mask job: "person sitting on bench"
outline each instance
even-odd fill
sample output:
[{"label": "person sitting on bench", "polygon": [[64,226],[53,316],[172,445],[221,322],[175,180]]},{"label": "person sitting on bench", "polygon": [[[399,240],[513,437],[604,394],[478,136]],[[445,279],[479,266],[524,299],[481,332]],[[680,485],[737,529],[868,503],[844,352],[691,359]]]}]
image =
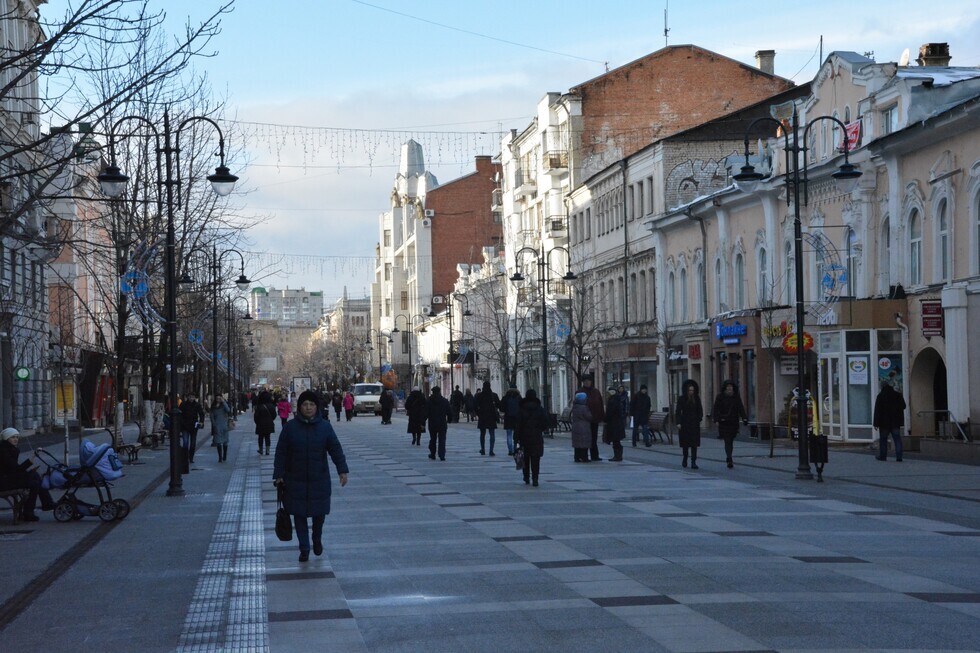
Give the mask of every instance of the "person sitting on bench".
[{"label": "person sitting on bench", "polygon": [[18,463],[20,452],[18,446],[20,433],[15,429],[9,427],[0,431],[0,491],[23,489],[28,490],[28,497],[23,503],[20,518],[24,521],[38,521],[39,519],[34,513],[38,496],[41,496],[42,510],[53,510],[54,502],[48,490],[41,487],[41,478],[36,470],[37,466],[32,457]]}]

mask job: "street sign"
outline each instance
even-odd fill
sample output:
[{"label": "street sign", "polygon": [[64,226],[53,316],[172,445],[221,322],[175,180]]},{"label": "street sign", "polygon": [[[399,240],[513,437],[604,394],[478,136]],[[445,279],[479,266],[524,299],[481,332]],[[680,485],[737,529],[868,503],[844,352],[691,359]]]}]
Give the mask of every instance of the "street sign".
[{"label": "street sign", "polygon": [[931,337],[935,336],[942,337],[944,334],[944,319],[942,305],[940,300],[921,301],[922,316],[921,320],[922,334],[925,337]]},{"label": "street sign", "polygon": [[25,381],[30,379],[30,370],[26,367],[21,366],[14,369],[14,379],[21,381]]}]

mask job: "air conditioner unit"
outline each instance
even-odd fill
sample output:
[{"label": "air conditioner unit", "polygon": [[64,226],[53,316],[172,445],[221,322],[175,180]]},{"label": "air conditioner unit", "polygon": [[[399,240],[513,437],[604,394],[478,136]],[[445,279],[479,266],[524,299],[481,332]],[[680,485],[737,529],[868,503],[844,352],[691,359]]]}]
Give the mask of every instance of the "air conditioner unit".
[{"label": "air conditioner unit", "polygon": [[427,218],[433,218],[435,215],[435,211],[432,209],[425,209],[424,212],[424,216]]},{"label": "air conditioner unit", "polygon": [[431,227],[432,221],[428,218],[424,218],[422,221],[422,227],[427,228]]},{"label": "air conditioner unit", "polygon": [[444,301],[444,297],[441,295],[434,295],[432,298],[432,304],[442,304]]}]

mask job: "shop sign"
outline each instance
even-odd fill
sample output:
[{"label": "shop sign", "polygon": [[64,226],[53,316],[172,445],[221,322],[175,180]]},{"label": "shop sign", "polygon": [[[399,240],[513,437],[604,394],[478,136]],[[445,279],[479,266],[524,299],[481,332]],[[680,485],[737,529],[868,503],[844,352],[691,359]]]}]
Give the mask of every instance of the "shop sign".
[{"label": "shop sign", "polygon": [[767,326],[762,329],[763,338],[779,338],[781,339],[791,332],[790,327],[786,321],[782,321],[780,324]]},{"label": "shop sign", "polygon": [[941,301],[937,300],[921,301],[922,317],[922,335],[925,337],[944,336],[944,319],[942,305]]},{"label": "shop sign", "polygon": [[26,367],[20,366],[15,368],[13,374],[15,379],[21,381],[25,381],[30,379],[30,369]]},{"label": "shop sign", "polygon": [[715,331],[716,338],[720,340],[727,345],[740,344],[742,337],[747,336],[748,326],[737,321],[730,325],[726,325],[720,322],[716,324]]},{"label": "shop sign", "polygon": [[[787,334],[783,339],[782,345],[784,351],[790,354],[796,354],[799,350],[798,348],[797,337],[795,333]],[[802,342],[804,352],[809,351],[813,346],[814,342],[811,334],[804,332]]]},{"label": "shop sign", "polygon": [[798,360],[794,357],[782,357],[780,360],[780,374],[786,376],[794,376],[798,374]]},{"label": "shop sign", "polygon": [[701,354],[701,344],[690,344],[688,347],[688,358],[691,360],[700,360],[702,355]]},{"label": "shop sign", "polygon": [[683,352],[682,347],[677,347],[675,348],[669,348],[667,356],[668,362],[675,363],[684,361],[688,358]]}]

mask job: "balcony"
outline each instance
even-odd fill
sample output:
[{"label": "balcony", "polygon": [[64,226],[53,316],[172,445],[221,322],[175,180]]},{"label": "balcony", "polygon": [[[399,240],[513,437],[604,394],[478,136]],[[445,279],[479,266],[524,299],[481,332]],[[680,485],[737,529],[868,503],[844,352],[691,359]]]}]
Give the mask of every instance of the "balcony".
[{"label": "balcony", "polygon": [[517,304],[522,307],[528,307],[534,305],[538,299],[537,294],[537,288],[535,284],[530,286],[524,286],[517,288]]},{"label": "balcony", "polygon": [[500,189],[496,189],[492,191],[491,198],[491,212],[503,212],[503,191]]},{"label": "balcony", "polygon": [[567,150],[553,150],[545,153],[543,160],[545,174],[553,176],[558,176],[567,173],[568,169],[568,162],[569,158]]},{"label": "balcony", "polygon": [[559,237],[566,237],[567,227],[566,221],[562,218],[550,218],[546,223],[549,232],[552,236]]},{"label": "balcony", "polygon": [[540,232],[536,229],[523,229],[517,232],[517,239],[524,246],[533,246],[540,240]]},{"label": "balcony", "polygon": [[557,297],[571,297],[572,292],[572,288],[571,284],[563,279],[557,278],[559,279],[548,279],[548,290],[550,295]]},{"label": "balcony", "polygon": [[515,196],[520,197],[527,197],[534,196],[537,192],[537,186],[532,171],[519,168],[515,170]]}]

